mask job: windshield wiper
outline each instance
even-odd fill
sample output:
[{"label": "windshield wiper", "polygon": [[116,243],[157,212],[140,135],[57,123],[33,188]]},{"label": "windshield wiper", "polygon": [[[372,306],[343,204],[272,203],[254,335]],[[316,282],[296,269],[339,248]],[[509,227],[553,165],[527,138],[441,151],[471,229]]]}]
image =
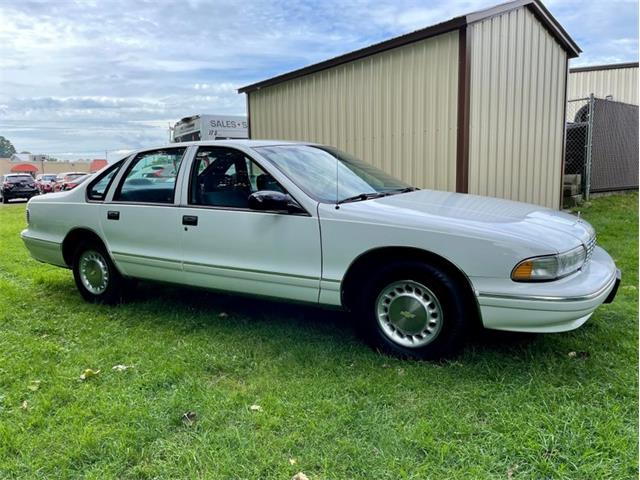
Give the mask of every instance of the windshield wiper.
[{"label": "windshield wiper", "polygon": [[399,194],[411,192],[415,191],[420,190],[419,188],[415,187],[404,187],[406,188],[402,188],[386,191],[385,193],[389,195]]},{"label": "windshield wiper", "polygon": [[337,204],[349,203],[352,202],[368,200],[370,199],[383,197],[388,195],[388,193],[378,192],[374,192],[370,193],[361,193],[357,195],[343,199],[337,202]]}]

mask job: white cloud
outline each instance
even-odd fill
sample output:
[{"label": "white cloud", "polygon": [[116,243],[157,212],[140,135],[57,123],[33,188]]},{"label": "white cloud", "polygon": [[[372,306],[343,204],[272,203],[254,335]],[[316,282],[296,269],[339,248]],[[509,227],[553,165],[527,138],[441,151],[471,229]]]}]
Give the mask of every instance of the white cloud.
[{"label": "white cloud", "polygon": [[[420,0],[359,0],[347,1],[261,0],[238,2],[229,0],[176,2],[168,0],[112,0],[105,2],[2,0],[0,7],[0,55],[0,134],[9,137],[19,150],[74,154],[138,148],[167,141],[167,122],[197,113],[245,114],[245,97],[236,93],[236,88],[468,12],[495,5],[499,0],[424,1]],[[638,60],[638,3],[629,1],[606,2],[575,0],[548,0],[548,6],[586,52],[574,64]]]}]

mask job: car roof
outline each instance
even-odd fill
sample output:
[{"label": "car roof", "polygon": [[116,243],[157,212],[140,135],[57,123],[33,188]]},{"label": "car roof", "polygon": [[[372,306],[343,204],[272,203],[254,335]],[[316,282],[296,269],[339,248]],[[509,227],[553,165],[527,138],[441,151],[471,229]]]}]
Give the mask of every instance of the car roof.
[{"label": "car roof", "polygon": [[283,140],[264,140],[254,139],[250,140],[246,139],[239,139],[237,140],[207,140],[171,143],[147,148],[138,149],[131,152],[128,156],[142,152],[146,152],[154,150],[159,150],[178,147],[199,146],[217,146],[240,147],[250,148],[281,145],[315,145],[314,143],[310,142]]}]

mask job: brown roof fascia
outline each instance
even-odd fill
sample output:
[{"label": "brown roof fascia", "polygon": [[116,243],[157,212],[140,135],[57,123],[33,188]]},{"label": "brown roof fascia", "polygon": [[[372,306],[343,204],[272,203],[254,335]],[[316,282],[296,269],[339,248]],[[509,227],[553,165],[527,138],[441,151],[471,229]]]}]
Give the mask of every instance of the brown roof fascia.
[{"label": "brown roof fascia", "polygon": [[441,23],[397,37],[336,57],[237,89],[239,93],[246,93],[333,67],[425,39],[465,27],[466,25],[484,20],[513,10],[522,7],[527,7],[563,47],[568,53],[569,58],[576,58],[581,51],[579,47],[546,8],[539,0],[514,0],[484,10],[457,17]]},{"label": "brown roof fascia", "polygon": [[459,28],[467,24],[465,18],[466,17],[462,16],[419,30],[372,45],[299,69],[246,86],[238,89],[238,93],[244,93],[313,73],[376,54],[381,52],[445,33]]},{"label": "brown roof fascia", "polygon": [[628,62],[624,63],[611,64],[599,65],[595,65],[579,67],[570,68],[570,73],[587,72],[593,71],[608,70],[622,69],[635,68],[639,68],[639,62]]},{"label": "brown roof fascia", "polygon": [[505,3],[483,10],[466,15],[468,24],[484,20],[513,10],[522,7],[527,7],[545,27],[550,33],[563,47],[568,53],[569,58],[576,58],[582,51],[566,31],[543,4],[538,0],[517,0]]}]

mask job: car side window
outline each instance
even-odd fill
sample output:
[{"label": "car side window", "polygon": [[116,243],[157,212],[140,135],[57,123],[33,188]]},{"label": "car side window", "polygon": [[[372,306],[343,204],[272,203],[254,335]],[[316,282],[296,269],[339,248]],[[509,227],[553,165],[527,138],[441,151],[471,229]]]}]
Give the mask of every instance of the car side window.
[{"label": "car side window", "polygon": [[248,209],[248,199],[251,194],[260,190],[268,190],[286,193],[279,183],[269,174],[242,152],[234,149],[219,147],[201,147],[198,151],[195,158],[190,185],[189,203],[195,205]]},{"label": "car side window", "polygon": [[119,161],[110,167],[97,177],[87,188],[87,198],[90,200],[99,201],[103,201],[112,182],[123,163],[123,161]]},{"label": "car side window", "polygon": [[172,204],[174,200],[176,179],[186,148],[182,147],[145,152],[138,154],[131,163],[114,196],[114,201],[168,204]]}]

